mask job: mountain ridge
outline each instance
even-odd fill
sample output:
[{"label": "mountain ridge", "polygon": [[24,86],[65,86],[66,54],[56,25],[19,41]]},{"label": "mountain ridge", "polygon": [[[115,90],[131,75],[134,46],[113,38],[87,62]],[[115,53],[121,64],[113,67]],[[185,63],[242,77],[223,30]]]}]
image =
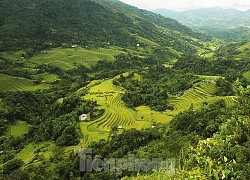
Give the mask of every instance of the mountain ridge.
[{"label": "mountain ridge", "polygon": [[[157,9],[153,11],[155,13],[163,15],[163,16],[172,18],[178,21],[184,25],[194,30],[225,40],[227,42],[234,41],[238,42],[250,38],[250,28],[249,30],[250,22],[250,10],[245,11],[241,11],[236,9],[224,9],[215,7],[213,8],[203,8],[191,10],[180,12],[174,12],[167,10],[161,9]],[[230,29],[230,36],[227,35]],[[241,29],[239,32],[239,27]]]},{"label": "mountain ridge", "polygon": [[[13,6],[9,6],[8,1],[4,0],[0,2],[1,10],[4,10],[0,19],[0,50],[10,50],[25,49],[36,46],[41,49],[52,46],[55,47],[65,44],[78,44],[84,46],[104,46],[108,44],[114,44],[123,47],[134,45],[138,43],[136,39],[130,34],[137,34],[150,40],[161,42],[163,37],[165,42],[172,38],[173,34],[179,33],[187,36],[191,36],[197,38],[204,38],[201,34],[195,32],[179,23],[175,20],[169,18],[165,18],[148,11],[139,9],[125,4],[119,1],[109,0],[102,1],[90,0],[72,0],[74,1],[58,0],[51,1],[45,0],[41,1],[35,0],[13,0]],[[169,32],[164,33],[165,29]]]}]

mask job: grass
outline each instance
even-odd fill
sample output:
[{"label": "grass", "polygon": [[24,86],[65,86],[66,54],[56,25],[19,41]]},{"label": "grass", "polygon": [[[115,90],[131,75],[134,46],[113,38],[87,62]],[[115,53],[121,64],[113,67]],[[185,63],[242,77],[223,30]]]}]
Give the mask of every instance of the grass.
[{"label": "grass", "polygon": [[[42,156],[43,157],[47,159],[49,159],[53,153],[52,152],[53,149],[55,145],[53,143],[49,142],[41,142],[43,143],[35,144],[31,143],[27,145],[17,154],[15,158],[23,160],[26,164],[31,162],[35,160],[36,155]],[[37,151],[40,150],[39,152]]]},{"label": "grass", "polygon": [[240,46],[235,50],[236,54],[234,59],[237,60],[246,59],[244,60],[249,60],[250,48],[250,41]]},{"label": "grass", "polygon": [[42,82],[45,83],[52,83],[57,81],[61,79],[57,76],[58,75],[46,73],[42,73],[42,74],[33,75],[34,78],[37,79],[35,78],[42,79]]},{"label": "grass", "polygon": [[203,82],[197,83],[194,85],[194,89],[198,92],[204,94],[208,96],[215,94],[216,90],[217,90],[217,88],[214,81],[214,84],[213,81],[205,81]]},{"label": "grass", "polygon": [[171,115],[170,117],[166,112],[159,112],[151,110],[148,106],[141,106],[136,108],[137,114],[137,119],[141,119],[142,121],[146,121],[152,123],[154,122],[159,123],[167,123],[171,121],[172,119]]},{"label": "grass", "polygon": [[250,71],[246,72],[243,76],[248,80],[246,81],[250,82]]},{"label": "grass", "polygon": [[47,64],[51,64],[55,66],[59,67],[64,70],[72,69],[76,67],[78,63],[79,64],[84,65],[82,66],[90,67],[95,64],[100,60],[114,61],[115,57],[114,56],[118,54],[124,53],[126,53],[120,50],[119,50],[103,48],[95,49],[86,49],[78,47],[79,48],[56,48],[49,50],[43,51],[39,54],[38,55],[31,58],[30,63],[33,63],[34,65]]},{"label": "grass", "polygon": [[195,75],[206,80],[211,80],[215,79],[215,80],[220,78],[224,78],[221,76],[215,76],[201,75]]},{"label": "grass", "polygon": [[36,146],[32,144],[27,144],[29,145],[25,146],[25,148],[19,152],[16,156],[17,159],[20,159],[24,161],[24,163],[27,163],[31,162],[31,161],[35,155],[35,151],[37,148]]},{"label": "grass", "polygon": [[23,121],[16,121],[16,123],[15,124],[10,126],[6,134],[6,136],[11,136],[11,135],[15,137],[19,137],[23,135],[28,133],[29,129],[29,124],[27,122]]},{"label": "grass", "polygon": [[136,34],[130,34],[133,36],[140,42],[138,43],[142,43],[145,44],[149,46],[158,46],[160,45],[148,39],[142,37]]},{"label": "grass", "polygon": [[37,84],[36,84],[31,80],[25,78],[9,76],[8,75],[0,74],[0,90],[1,92],[14,91],[34,91],[40,89],[46,89],[50,88],[50,85],[45,83]]},{"label": "grass", "polygon": [[0,52],[0,56],[1,56],[12,61],[21,61],[22,59],[22,54],[26,54],[25,53],[24,51],[18,51],[16,52]]}]

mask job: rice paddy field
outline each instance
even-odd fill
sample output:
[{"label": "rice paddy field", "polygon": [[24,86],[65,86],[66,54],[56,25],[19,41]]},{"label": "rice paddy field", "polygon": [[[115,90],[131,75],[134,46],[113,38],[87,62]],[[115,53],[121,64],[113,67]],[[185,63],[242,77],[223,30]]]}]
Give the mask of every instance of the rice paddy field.
[{"label": "rice paddy field", "polygon": [[0,52],[0,56],[1,56],[12,61],[21,61],[22,59],[22,55],[26,53],[23,51],[17,51],[15,52]]},{"label": "rice paddy field", "polygon": [[104,48],[92,49],[87,49],[79,47],[75,47],[77,48],[54,48],[50,50],[43,51],[29,60],[28,63],[31,66],[36,66],[42,64],[51,64],[64,70],[68,70],[76,67],[77,63],[87,67],[90,67],[95,64],[100,60],[114,61],[115,60],[114,56],[125,52],[123,51],[111,48],[111,49]]},{"label": "rice paddy field", "polygon": [[108,137],[110,129],[114,126],[121,126],[125,129],[133,128],[140,129],[150,127],[150,121],[142,121],[137,118],[137,112],[131,109],[127,108],[121,98],[124,92],[122,88],[115,86],[112,84],[113,79],[107,79],[109,80],[97,81],[90,83],[89,88],[90,88],[89,93],[83,99],[92,99],[97,101],[99,105],[98,109],[104,109],[105,111],[102,116],[92,121],[88,122],[80,122],[81,131],[83,135],[83,144],[86,145],[92,141],[97,141],[101,139],[105,139]]},{"label": "rice paddy field", "polygon": [[19,137],[27,133],[28,133],[29,129],[29,125],[30,126],[27,122],[23,121],[16,121],[16,123],[15,124],[10,126],[6,134],[6,136],[10,136]]},{"label": "rice paddy field", "polygon": [[1,92],[14,91],[35,91],[41,89],[46,89],[50,88],[51,85],[45,83],[37,84],[36,84],[31,80],[25,78],[19,77],[15,77],[2,74],[0,74],[0,90]]},{"label": "rice paddy field", "polygon": [[225,97],[213,96],[209,94],[206,93],[209,91],[202,91],[199,89],[194,88],[185,92],[185,93],[182,97],[178,97],[170,99],[169,102],[171,104],[174,106],[174,110],[169,112],[168,114],[174,116],[184,111],[189,109],[191,107],[195,108],[193,109],[198,109],[202,107],[204,102],[206,102],[209,104],[215,103],[216,101],[224,99],[227,105],[228,106],[232,106],[235,102],[235,101],[234,97],[228,96]]},{"label": "rice paddy field", "polygon": [[[174,96],[169,99],[169,103],[174,106],[174,110],[167,110],[163,112],[159,112],[153,111],[147,106],[142,106],[138,107],[134,110],[127,108],[121,98],[125,92],[123,88],[116,86],[112,84],[113,79],[108,79],[104,80],[95,81],[91,82],[87,87],[89,88],[89,93],[83,97],[85,99],[96,100],[99,105],[98,109],[103,109],[104,113],[99,117],[90,121],[86,122],[80,122],[81,134],[82,132],[81,146],[85,146],[94,141],[97,141],[101,139],[107,139],[110,131],[112,127],[116,126],[120,126],[124,129],[134,128],[138,129],[147,128],[151,128],[152,124],[159,123],[167,123],[173,119],[179,113],[189,109],[192,105],[196,109],[202,108],[205,101],[209,104],[222,99],[224,100],[228,106],[234,105],[235,101],[234,97],[221,97],[213,95],[216,90],[216,86],[213,80],[209,80],[197,83],[194,87],[188,90],[180,97]],[[205,79],[214,79],[212,78],[206,77]]]},{"label": "rice paddy field", "polygon": [[44,142],[36,144],[31,143],[26,145],[18,154],[16,154],[15,158],[23,160],[24,163],[27,164],[33,162],[35,162],[38,157],[48,159],[52,156],[53,152],[53,150],[55,146],[53,143],[48,141],[49,142]]}]

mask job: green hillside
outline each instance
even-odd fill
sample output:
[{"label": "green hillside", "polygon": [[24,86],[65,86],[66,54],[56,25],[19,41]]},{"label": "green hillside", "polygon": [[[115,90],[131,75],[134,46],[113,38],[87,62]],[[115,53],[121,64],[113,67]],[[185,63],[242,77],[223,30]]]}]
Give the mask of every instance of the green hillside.
[{"label": "green hillside", "polygon": [[250,60],[249,57],[249,53],[250,53],[249,49],[250,47],[250,43],[248,39],[247,41],[243,41],[239,43],[231,43],[225,46],[224,46],[218,50],[217,55],[217,56],[230,58],[235,60],[248,61]]},{"label": "green hillside", "polygon": [[174,40],[177,41],[181,34],[200,39],[205,39],[202,35],[193,31],[174,20],[157,15],[148,11],[138,9],[117,1],[113,1],[77,0],[73,3],[65,0],[47,1],[36,1],[25,0],[12,2],[12,7],[8,6],[8,1],[1,1],[2,13],[0,20],[0,35],[2,42],[0,45],[0,50],[5,50],[26,49],[31,47],[35,51],[49,47],[62,46],[70,46],[76,44],[83,46],[96,47],[111,45],[116,45],[124,47],[135,46],[140,41],[130,34],[136,34],[141,37],[162,45],[166,43],[173,46],[175,44],[170,42]]},{"label": "green hillside", "polygon": [[50,85],[45,83],[37,84],[36,84],[32,81],[28,79],[17,77],[10,76],[6,75],[0,74],[0,90],[1,92],[14,91],[35,91],[41,89],[46,89],[50,88]]},{"label": "green hillside", "polygon": [[74,68],[78,64],[88,67],[90,67],[94,65],[100,60],[114,61],[115,60],[114,56],[120,54],[125,53],[122,51],[118,51],[120,50],[102,48],[96,49],[86,49],[82,48],[78,47],[80,48],[57,48],[49,50],[42,51],[36,56],[32,57],[29,61],[29,63],[31,63],[35,65],[35,66],[43,64],[51,64],[55,66],[59,67],[64,70],[70,69]]},{"label": "green hillside", "polygon": [[250,14],[247,10],[246,12],[233,9],[225,9],[215,7],[211,8],[203,8],[191,10],[184,11],[180,12],[170,11],[166,9],[157,9],[152,12],[163,15],[165,17],[172,18],[180,22],[194,30],[198,31],[223,40],[227,42],[239,42],[250,38],[249,20]]},{"label": "green hillside", "polygon": [[[250,180],[250,125],[249,121],[250,107],[250,40],[240,41],[248,37],[248,27],[238,27],[239,23],[246,26],[249,21],[249,10],[243,13],[235,10],[224,10],[216,8],[203,9],[179,13],[171,11],[160,11],[166,15],[177,16],[197,28],[204,27],[200,32],[210,31],[210,36],[194,31],[175,20],[134,7],[117,0],[0,0],[0,169],[1,179],[12,180],[72,180],[163,179],[243,179]],[[108,159],[113,160],[118,159],[116,170],[106,171],[106,167],[113,167],[112,162],[104,162]],[[152,165],[163,168],[153,169]],[[132,157],[132,162],[125,162]],[[167,161],[162,164],[161,159]],[[124,160],[119,166],[120,160]]]},{"label": "green hillside", "polygon": [[19,137],[23,135],[28,133],[29,129],[29,124],[28,126],[27,122],[23,121],[17,121],[14,125],[10,126],[6,134],[6,136],[10,136],[10,135],[15,137]]}]

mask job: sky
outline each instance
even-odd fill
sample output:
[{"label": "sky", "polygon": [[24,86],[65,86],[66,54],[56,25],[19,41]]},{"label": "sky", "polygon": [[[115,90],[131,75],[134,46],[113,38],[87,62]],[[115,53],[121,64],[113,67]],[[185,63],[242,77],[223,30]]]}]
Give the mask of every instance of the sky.
[{"label": "sky", "polygon": [[215,7],[219,7],[227,9],[229,8],[233,8],[244,11],[248,9],[250,9],[250,0],[121,0],[121,1],[126,3],[137,7],[143,9],[151,10],[159,8],[163,8],[171,10],[180,11],[202,8]]}]

